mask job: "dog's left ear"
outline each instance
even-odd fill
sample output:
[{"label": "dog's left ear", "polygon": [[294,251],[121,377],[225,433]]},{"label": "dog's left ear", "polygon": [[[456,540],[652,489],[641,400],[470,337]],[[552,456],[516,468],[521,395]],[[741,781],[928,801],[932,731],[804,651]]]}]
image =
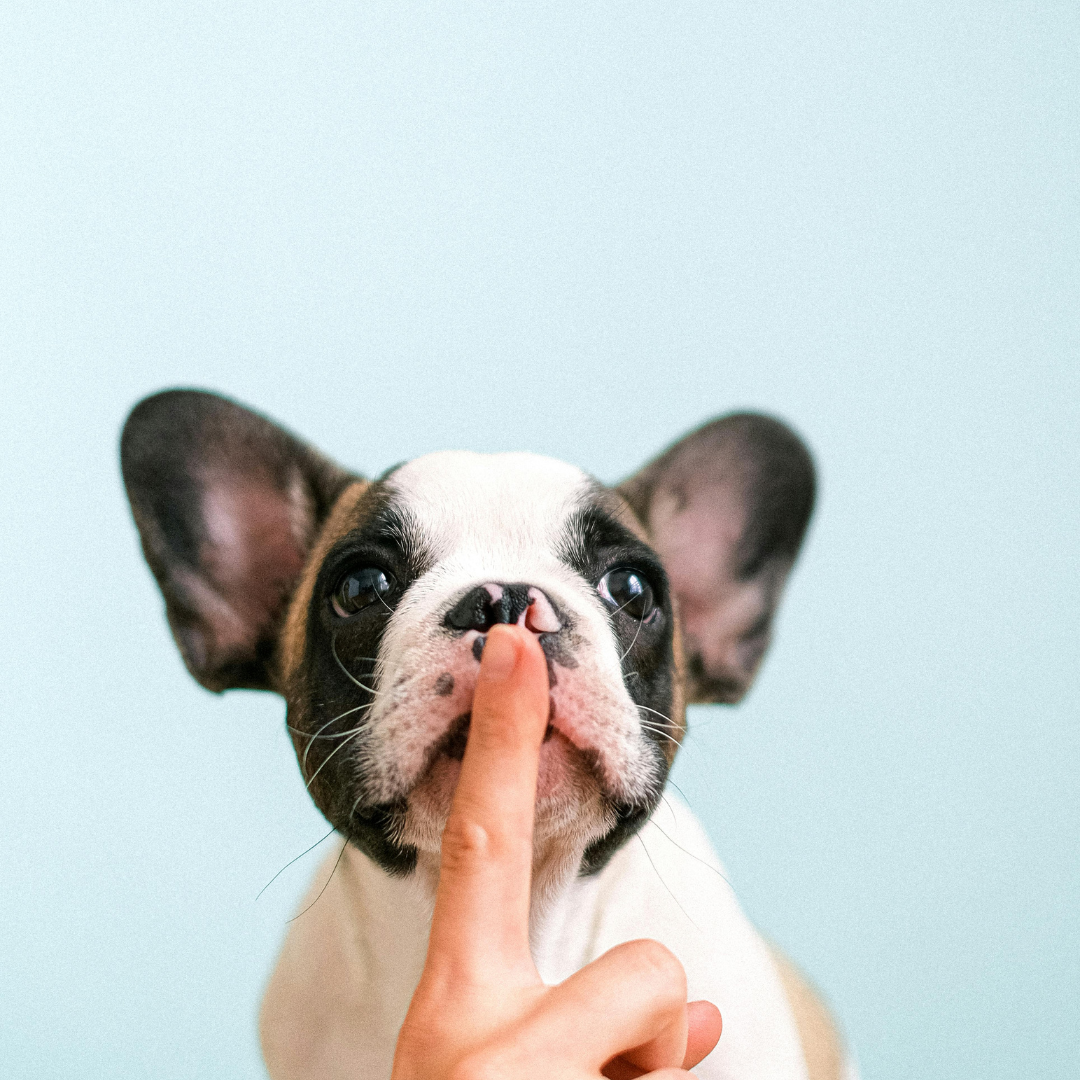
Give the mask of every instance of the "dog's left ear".
[{"label": "dog's left ear", "polygon": [[801,545],[814,503],[815,475],[811,455],[798,437],[780,421],[759,414],[741,413],[714,420],[683,438],[617,488],[648,531],[652,545],[665,565],[678,606],[686,656],[686,698],[692,702],[735,702],[742,698],[753,680],[770,639],[772,619],[785,582]]},{"label": "dog's left ear", "polygon": [[318,530],[340,493],[354,478],[271,421],[221,396],[198,391],[172,390],[151,396],[137,405],[128,418],[121,437],[121,469],[144,552],[164,596],[169,624],[189,672],[204,686],[216,692],[231,688],[272,689],[275,646],[283,607],[300,574]]}]

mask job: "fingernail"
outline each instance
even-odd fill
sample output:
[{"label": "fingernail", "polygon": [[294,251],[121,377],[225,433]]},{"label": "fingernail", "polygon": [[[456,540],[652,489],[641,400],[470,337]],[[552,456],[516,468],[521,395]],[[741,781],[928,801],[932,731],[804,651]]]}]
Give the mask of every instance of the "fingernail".
[{"label": "fingernail", "polygon": [[500,680],[508,679],[516,665],[517,649],[511,635],[504,632],[496,632],[487,634],[487,640],[482,652],[481,671],[485,677]]}]

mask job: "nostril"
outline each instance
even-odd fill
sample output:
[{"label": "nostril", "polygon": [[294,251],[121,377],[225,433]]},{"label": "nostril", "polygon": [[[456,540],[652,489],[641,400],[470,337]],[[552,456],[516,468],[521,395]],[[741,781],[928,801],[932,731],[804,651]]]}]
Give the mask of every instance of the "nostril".
[{"label": "nostril", "polygon": [[517,596],[512,587],[489,583],[470,589],[447,613],[445,621],[450,628],[462,631],[475,630],[484,633],[496,624],[516,622],[520,613],[527,605],[528,600],[522,589],[522,596]]},{"label": "nostril", "polygon": [[535,634],[552,633],[562,630],[562,621],[551,601],[542,589],[525,583],[503,584],[490,582],[470,588],[446,613],[443,624],[448,628],[462,633],[471,630],[484,634],[494,625],[501,623],[523,625]]},{"label": "nostril", "polygon": [[473,629],[483,632],[490,628],[494,621],[490,616],[492,598],[483,586],[471,590],[456,603],[446,614],[445,622],[448,627],[462,631]]},{"label": "nostril", "polygon": [[537,634],[557,632],[562,629],[562,623],[549,599],[543,591],[535,587],[530,587],[528,591],[529,605],[524,613],[524,624],[528,629]]},{"label": "nostril", "polygon": [[[544,617],[544,613],[538,611],[536,603],[531,603],[523,614],[519,623],[535,634],[539,634],[547,632],[554,632],[549,627],[549,622]],[[556,631],[559,627],[557,625],[554,628]]]}]

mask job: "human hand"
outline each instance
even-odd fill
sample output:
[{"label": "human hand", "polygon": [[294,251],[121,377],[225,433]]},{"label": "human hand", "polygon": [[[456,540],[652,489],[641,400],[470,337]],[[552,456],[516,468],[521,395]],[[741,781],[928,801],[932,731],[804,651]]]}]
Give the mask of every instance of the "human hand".
[{"label": "human hand", "polygon": [[720,1013],[710,1002],[686,1003],[686,975],[679,961],[661,944],[645,939],[616,946],[557,986],[544,985],[531,956],[528,933],[534,806],[540,748],[548,721],[549,691],[545,656],[532,632],[515,626],[496,625],[489,631],[482,658],[465,755],[442,842],[441,870],[426,963],[397,1042],[391,1080],[503,1080],[540,1076],[554,1080],[629,1080],[646,1075],[656,1080],[682,1078],[714,1048],[721,1031]]}]

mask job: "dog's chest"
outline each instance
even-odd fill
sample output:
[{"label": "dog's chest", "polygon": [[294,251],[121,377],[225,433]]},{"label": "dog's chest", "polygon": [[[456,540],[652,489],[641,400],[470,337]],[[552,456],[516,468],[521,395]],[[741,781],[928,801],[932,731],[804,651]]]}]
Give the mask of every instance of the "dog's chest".
[{"label": "dog's chest", "polygon": [[708,999],[721,1009],[725,1031],[715,1051],[693,1070],[701,1080],[805,1080],[807,1074],[796,1026],[769,949],[743,913],[700,824],[682,803],[666,795],[663,804],[635,839],[620,850],[599,876],[574,881],[553,907],[533,950],[544,981],[557,982],[619,943],[640,938],[657,939],[676,954],[687,973],[689,1000]]},{"label": "dog's chest", "polygon": [[[658,939],[677,955],[687,972],[689,1000],[708,999],[717,1004],[724,1018],[724,1033],[716,1050],[693,1071],[703,1080],[806,1080],[807,1075],[794,1020],[769,949],[741,910],[700,825],[685,806],[667,796],[656,817],[595,876],[573,880],[550,906],[534,934],[534,957],[546,983],[559,982],[618,943],[639,938]],[[396,1037],[423,964],[430,906],[413,880],[390,877],[359,854],[323,898],[324,912],[306,929],[295,923],[268,994],[268,1006],[289,1002],[296,1028],[323,1033],[324,1047],[309,1046],[316,1069],[274,1067],[268,1052],[274,1078],[362,1076],[367,1080],[387,1080]]]}]

